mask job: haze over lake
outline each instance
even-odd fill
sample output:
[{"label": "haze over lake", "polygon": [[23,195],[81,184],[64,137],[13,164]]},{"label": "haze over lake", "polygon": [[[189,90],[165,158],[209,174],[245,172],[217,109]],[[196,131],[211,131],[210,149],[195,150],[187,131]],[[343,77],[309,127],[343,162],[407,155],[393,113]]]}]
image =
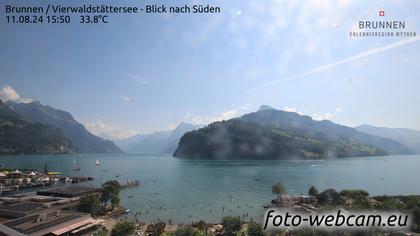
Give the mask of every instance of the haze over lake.
[{"label": "haze over lake", "polygon": [[[245,215],[246,219],[258,219],[264,212],[262,205],[269,203],[272,198],[271,187],[275,182],[281,180],[287,188],[289,194],[306,194],[309,187],[313,184],[321,191],[327,188],[346,189],[365,189],[372,195],[420,194],[418,170],[420,163],[420,155],[372,157],[348,158],[320,161],[257,161],[253,160],[233,161],[182,160],[168,156],[134,155],[120,154],[77,154],[73,155],[37,155],[15,156],[0,156],[0,162],[9,168],[32,168],[42,170],[45,162],[49,164],[49,170],[60,171],[65,175],[94,176],[95,180],[86,184],[99,186],[99,184],[111,179],[117,179],[122,182],[136,179],[141,182],[141,187],[123,190],[121,196],[121,205],[135,212],[141,212],[140,220],[148,222],[156,219],[166,220],[171,219],[175,222],[189,222],[201,219],[211,222],[217,222],[225,215]],[[73,171],[74,162],[82,168],[79,172]],[[101,162],[100,166],[95,165],[96,158]]]}]

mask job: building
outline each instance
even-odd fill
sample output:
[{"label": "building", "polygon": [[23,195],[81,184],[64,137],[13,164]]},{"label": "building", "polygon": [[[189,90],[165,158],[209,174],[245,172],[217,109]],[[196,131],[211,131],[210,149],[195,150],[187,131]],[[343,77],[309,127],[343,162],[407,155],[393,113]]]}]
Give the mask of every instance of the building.
[{"label": "building", "polygon": [[96,188],[79,186],[70,186],[68,187],[64,187],[51,189],[41,190],[37,191],[37,195],[48,196],[58,197],[67,198],[74,198],[82,196],[96,193],[100,193],[101,189],[100,188]]},{"label": "building", "polygon": [[68,210],[78,205],[80,197],[91,194],[99,194],[101,189],[97,188],[93,188],[76,186],[70,186],[21,194],[17,194],[13,196],[0,198],[0,236],[5,235],[18,235],[17,232],[23,235],[39,236],[44,235],[84,235],[97,229],[102,227],[102,222],[94,219],[88,214]]},{"label": "building", "polygon": [[40,214],[33,214],[3,222],[3,225],[25,235],[35,236],[52,235],[83,235],[101,227],[101,222],[94,219],[88,214],[76,212],[59,210],[54,210],[50,211],[45,211]]}]

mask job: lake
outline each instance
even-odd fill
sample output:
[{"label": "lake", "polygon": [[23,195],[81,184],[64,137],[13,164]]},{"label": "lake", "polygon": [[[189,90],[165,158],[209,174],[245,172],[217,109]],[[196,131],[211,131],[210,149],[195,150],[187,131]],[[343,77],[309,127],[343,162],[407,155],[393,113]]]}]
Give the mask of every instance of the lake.
[{"label": "lake", "polygon": [[[60,171],[65,175],[79,175],[95,177],[95,181],[87,183],[98,186],[107,180],[116,179],[122,182],[137,179],[142,183],[139,187],[125,190],[121,192],[121,205],[135,212],[141,212],[140,220],[148,222],[156,219],[188,223],[202,219],[208,222],[219,222],[224,215],[236,215],[245,216],[248,221],[250,218],[259,219],[265,211],[261,206],[270,202],[273,197],[271,190],[271,186],[278,181],[282,181],[290,194],[306,194],[311,185],[316,186],[319,191],[332,187],[338,190],[347,189],[366,189],[372,195],[420,194],[419,176],[420,155],[348,158],[319,161],[249,161],[232,161],[184,160],[162,155],[96,154],[76,155],[37,155],[15,156],[0,156],[0,163],[10,168],[32,168],[42,170],[45,162],[49,164],[49,170]],[[82,169],[78,172],[72,171],[75,161]],[[96,158],[101,162],[100,166],[95,165]]]}]

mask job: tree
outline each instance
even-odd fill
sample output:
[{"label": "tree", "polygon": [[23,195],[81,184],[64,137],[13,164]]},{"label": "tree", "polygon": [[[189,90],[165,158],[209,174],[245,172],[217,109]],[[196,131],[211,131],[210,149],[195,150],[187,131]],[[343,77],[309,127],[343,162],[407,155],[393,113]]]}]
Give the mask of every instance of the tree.
[{"label": "tree", "polygon": [[133,235],[135,232],[135,227],[134,223],[126,221],[122,221],[115,224],[111,232],[111,236],[126,236]]},{"label": "tree", "polygon": [[241,220],[239,216],[226,216],[222,218],[222,222],[221,223],[223,227],[224,233],[224,234],[229,236],[236,235],[236,232],[240,230],[242,225],[242,224]]},{"label": "tree", "polygon": [[119,195],[121,188],[121,187],[118,181],[114,180],[110,180],[112,181],[108,181],[102,185],[102,191],[101,202],[105,205],[107,205],[110,200],[111,202],[112,209],[114,209],[114,205],[115,206],[119,204]]},{"label": "tree", "polygon": [[148,225],[146,230],[145,233],[146,236],[157,236],[161,235],[164,231],[165,227],[165,223],[161,222],[158,222],[160,223],[152,224]]},{"label": "tree", "polygon": [[185,227],[182,227],[177,229],[174,233],[175,236],[198,236],[200,235],[198,230],[192,227],[188,227],[189,226]]},{"label": "tree", "polygon": [[261,225],[255,222],[251,222],[248,226],[247,232],[248,236],[263,236],[265,235],[262,229]]},{"label": "tree", "polygon": [[272,186],[272,193],[277,195],[277,199],[280,200],[282,195],[287,193],[286,189],[282,183],[280,182],[276,183],[276,184]]},{"label": "tree", "polygon": [[95,194],[90,194],[92,195],[82,196],[80,199],[79,205],[78,206],[78,210],[82,212],[89,213],[94,216],[99,214],[101,207],[99,197]]},{"label": "tree", "polygon": [[318,191],[315,186],[311,186],[309,190],[308,191],[308,195],[311,196],[317,196],[318,195]]},{"label": "tree", "polygon": [[111,203],[111,208],[114,209],[114,208],[119,206],[120,201],[120,197],[118,196],[114,196],[113,198],[112,196]]},{"label": "tree", "polygon": [[334,205],[332,206],[340,205],[344,204],[344,200],[338,192],[334,189],[328,189],[318,194],[317,197],[318,203],[322,205]]}]

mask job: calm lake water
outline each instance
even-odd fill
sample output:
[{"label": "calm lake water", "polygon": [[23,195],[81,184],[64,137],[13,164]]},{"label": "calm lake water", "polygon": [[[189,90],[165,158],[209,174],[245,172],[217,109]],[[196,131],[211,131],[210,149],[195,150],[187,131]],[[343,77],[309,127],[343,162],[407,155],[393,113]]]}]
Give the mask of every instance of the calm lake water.
[{"label": "calm lake water", "polygon": [[[281,179],[290,194],[306,194],[309,187],[314,184],[319,190],[332,187],[338,190],[347,189],[366,189],[373,195],[386,194],[390,195],[403,194],[420,194],[420,155],[352,158],[318,161],[200,161],[182,160],[168,156],[133,155],[119,154],[74,155],[0,156],[0,163],[11,168],[26,168],[43,169],[44,163],[48,163],[49,169],[62,172],[66,175],[92,176],[97,179],[87,184],[97,185],[111,179],[117,179],[122,182],[136,179],[141,181],[141,187],[123,190],[121,204],[135,212],[141,212],[141,220],[147,222],[158,219],[165,220],[171,219],[175,222],[190,222],[202,219],[208,222],[217,222],[225,215],[248,215],[247,220],[251,218],[258,219],[263,215],[264,211],[261,206],[269,202],[274,197],[271,193],[271,186]],[[75,161],[82,169],[78,172],[71,171]],[[96,158],[100,160],[101,166],[94,165]]]}]

